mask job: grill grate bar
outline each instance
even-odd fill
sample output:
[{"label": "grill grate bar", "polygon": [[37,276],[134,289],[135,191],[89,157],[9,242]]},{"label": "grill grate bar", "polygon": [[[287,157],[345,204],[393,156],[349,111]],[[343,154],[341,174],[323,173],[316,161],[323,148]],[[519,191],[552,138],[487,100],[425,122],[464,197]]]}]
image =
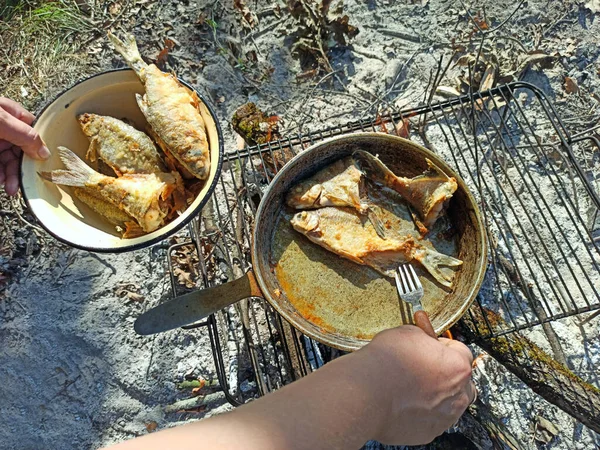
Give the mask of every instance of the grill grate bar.
[{"label": "grill grate bar", "polygon": [[[484,193],[483,186],[489,195],[484,195],[487,201],[481,202],[482,212],[486,218],[490,217],[497,228],[501,241],[508,242],[507,233],[511,235],[515,234],[506,216],[502,211],[502,205],[499,205],[493,194],[493,190],[485,179],[480,178],[482,185],[479,190],[480,193]],[[516,218],[517,223],[530,247],[534,247],[531,242],[528,235],[522,223],[513,207],[509,203],[508,207]],[[524,263],[538,290],[542,290],[538,280],[535,275],[535,271],[527,258],[525,258]],[[474,159],[474,154],[468,141],[468,136],[460,122],[458,126],[461,132],[473,159]],[[453,157],[457,166],[460,174],[464,178],[476,179],[472,171],[467,169],[469,175],[467,178],[461,170],[459,161],[456,158],[453,151]],[[498,186],[504,196],[508,196],[500,181],[492,169],[491,171],[495,182],[493,187]],[[537,254],[534,252],[535,257],[545,276],[546,280],[550,282],[549,276],[541,263]],[[526,254],[524,247],[517,239],[514,243],[522,256]],[[463,153],[459,152],[464,166],[469,168],[469,161],[465,158]],[[510,247],[506,247],[511,260],[515,260],[516,255]],[[493,206],[497,214],[490,214],[487,210],[490,204]],[[517,265],[515,269],[520,279],[524,279],[520,269]],[[493,242],[493,238],[488,225],[487,229],[489,242]],[[502,271],[507,278],[511,278],[505,267],[501,265]],[[501,256],[495,251],[491,251],[496,262]],[[546,307],[551,314],[551,309],[547,302],[544,300]],[[513,295],[517,295],[511,284],[510,288]],[[462,107],[462,112],[466,115],[465,107]],[[459,142],[454,135],[457,146],[459,146]],[[441,127],[441,124],[436,116],[436,121]],[[527,313],[522,316],[527,320]],[[532,225],[534,221],[528,216]],[[540,317],[536,314],[539,324]],[[561,312],[565,313],[564,307]],[[508,307],[505,302],[503,306]],[[514,321],[512,315],[509,317]],[[532,302],[535,300],[528,298]],[[477,141],[477,137],[473,138]]]},{"label": "grill grate bar", "polygon": [[[499,164],[505,180],[509,185],[514,196],[517,200],[529,222],[532,226],[534,232],[547,255],[551,260],[552,256],[546,245],[543,238],[540,234],[531,215],[518,192],[511,179],[508,175],[503,164]],[[516,210],[509,203],[509,208],[512,213],[517,219],[517,223],[527,243],[532,249],[535,247],[532,243],[525,227],[519,218]],[[503,184],[491,166],[487,157],[484,162],[492,174],[495,182],[494,185],[498,187],[504,197],[509,198],[510,196],[504,188]],[[559,297],[547,272],[537,252],[534,252],[534,257],[541,268],[545,278],[551,287],[555,296]],[[514,234],[505,215],[501,213],[500,215],[504,220],[503,227],[507,229],[510,234]],[[528,268],[529,268],[531,276],[535,279],[536,284],[539,290],[540,288],[539,282],[530,264],[526,262]],[[545,221],[545,215],[536,199],[533,195],[534,203]],[[494,145],[489,147],[498,160],[498,157]],[[484,130],[485,137],[490,141],[488,131]],[[563,313],[565,312],[563,305],[559,301],[559,305]],[[545,301],[546,307],[551,314],[551,308]],[[510,150],[506,146],[506,150],[513,160]],[[491,191],[488,184],[485,183],[487,192]],[[532,194],[528,184],[524,183],[527,189]],[[496,204],[496,209],[501,209],[501,205]],[[519,244],[519,250],[524,254],[521,246]],[[522,177],[523,173],[519,171],[519,175]],[[498,135],[502,141],[502,136],[499,133]],[[491,117],[489,122],[493,124]],[[529,298],[532,302],[536,300]],[[517,167],[514,163],[512,167]],[[561,279],[560,272],[557,271]],[[547,220],[545,225],[548,225]]]},{"label": "grill grate bar", "polygon": [[[567,188],[559,175],[553,165],[550,165],[552,173],[560,185],[560,189],[556,185],[553,177],[549,177],[550,182],[562,200],[567,202],[574,214],[569,216],[581,240],[586,240],[581,230],[587,230],[587,226],[584,219],[577,211],[579,208],[574,204],[570,196],[561,194],[567,192]],[[600,201],[594,189],[590,187],[589,183],[584,183],[584,186],[590,195],[590,198],[596,206],[597,210],[600,209]],[[517,104],[520,113],[528,127],[531,134],[536,136],[529,120],[518,103]],[[535,151],[537,156],[541,159],[542,155],[537,152],[536,148],[541,148],[539,144],[536,146],[531,143],[530,136],[524,130],[524,134],[527,139],[530,146]],[[592,262],[596,271],[600,271],[600,269],[588,248],[589,255],[592,259]],[[569,155],[572,155],[571,145],[563,146]],[[580,175],[585,180],[585,175],[582,169]],[[573,215],[579,219],[579,224],[575,222]],[[578,162],[574,160],[574,165],[579,166]],[[521,127],[520,121],[515,122]],[[600,252],[599,248],[596,245],[596,250]],[[559,231],[563,232],[559,225]],[[599,293],[595,290],[596,296]],[[557,219],[552,215],[555,221]],[[576,193],[575,189],[573,192]]]}]

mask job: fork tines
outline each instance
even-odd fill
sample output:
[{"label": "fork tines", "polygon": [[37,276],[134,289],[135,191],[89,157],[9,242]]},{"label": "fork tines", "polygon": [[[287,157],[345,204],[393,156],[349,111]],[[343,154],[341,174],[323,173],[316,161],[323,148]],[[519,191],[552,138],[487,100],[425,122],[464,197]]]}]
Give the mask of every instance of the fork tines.
[{"label": "fork tines", "polygon": [[395,273],[396,282],[400,295],[405,295],[411,293],[415,291],[422,290],[422,285],[413,267],[409,264],[399,265]]}]

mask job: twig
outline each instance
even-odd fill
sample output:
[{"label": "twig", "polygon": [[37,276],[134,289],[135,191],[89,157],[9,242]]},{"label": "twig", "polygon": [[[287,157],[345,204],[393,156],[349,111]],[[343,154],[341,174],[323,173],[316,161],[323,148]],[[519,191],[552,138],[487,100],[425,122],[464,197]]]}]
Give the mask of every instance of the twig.
[{"label": "twig", "polygon": [[[544,36],[553,28],[559,24],[565,21],[565,18],[573,12],[570,8],[563,16],[548,26],[541,34],[542,37],[546,37]],[[575,21],[566,21],[573,23],[577,21],[577,19],[573,20]]]},{"label": "twig", "polygon": [[288,20],[289,16],[285,16],[279,20],[270,24],[264,28],[260,30],[257,30],[251,33],[250,33],[243,38],[245,40],[253,40],[256,38],[261,36],[266,33],[275,29],[280,25],[284,23]]},{"label": "twig", "polygon": [[387,64],[388,60],[385,59],[374,53],[369,52],[361,48],[360,49],[355,45],[353,45],[351,49],[355,53],[366,57],[372,59],[376,59]]},{"label": "twig", "polygon": [[381,34],[402,39],[411,42],[420,44],[424,42],[419,36],[415,36],[410,34],[398,31],[387,29],[381,29],[377,28],[376,30]]},{"label": "twig", "polygon": [[487,31],[489,32],[487,33],[491,33],[496,31],[506,24],[517,12],[525,2],[527,0],[521,0],[510,15],[503,21],[498,25],[492,29]]},{"label": "twig", "polygon": [[70,250],[69,255],[65,264],[56,278],[57,280],[60,279],[68,267],[74,262],[75,256],[74,250]]},{"label": "twig", "polygon": [[386,98],[393,90],[400,77],[410,62],[415,58],[417,54],[421,53],[424,49],[422,47],[413,52],[412,54],[403,64],[399,70],[395,78],[387,92],[385,93],[383,97]]},{"label": "twig", "polygon": [[519,3],[509,16],[503,20],[500,24],[493,28],[488,30],[483,30],[479,25],[471,13],[469,9],[465,4],[463,0],[460,0],[461,4],[465,10],[470,19],[477,29],[480,32],[484,34],[490,34],[498,30],[508,22],[512,18],[525,2],[527,0],[521,0]]},{"label": "twig", "polygon": [[[34,230],[41,234],[44,232],[42,228],[32,224],[23,217],[18,210],[17,206],[15,204],[16,200],[14,199],[13,198],[12,203],[13,211],[21,221]],[[41,238],[41,235],[37,236]]]},{"label": "twig", "polygon": [[115,275],[118,273],[117,272],[116,268],[109,263],[98,256],[97,254],[93,253],[89,253],[89,256],[97,260],[106,267],[110,269],[113,275]]}]

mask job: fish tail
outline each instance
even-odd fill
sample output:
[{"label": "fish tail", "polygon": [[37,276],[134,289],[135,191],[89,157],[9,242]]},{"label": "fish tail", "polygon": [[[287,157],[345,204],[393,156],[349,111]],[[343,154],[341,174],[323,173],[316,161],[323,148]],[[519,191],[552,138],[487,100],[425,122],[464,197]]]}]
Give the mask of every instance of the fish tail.
[{"label": "fish tail", "polygon": [[137,74],[144,82],[145,78],[144,73],[147,65],[143,60],[139,52],[136,41],[133,35],[129,34],[126,34],[123,41],[110,32],[108,32],[108,37],[114,47],[123,57],[127,63]]},{"label": "fish tail", "polygon": [[364,173],[367,178],[385,185],[389,184],[389,178],[395,179],[396,177],[391,170],[384,165],[377,157],[365,151],[357,150],[352,155],[356,165],[359,170]]},{"label": "fish tail", "polygon": [[433,163],[430,159],[426,158],[426,163],[427,161],[429,171],[441,176],[442,177],[446,179],[450,179],[450,178],[440,167]]},{"label": "fish tail", "polygon": [[385,227],[380,217],[381,212],[379,207],[374,205],[369,205],[367,211],[367,216],[369,220],[373,226],[379,237],[383,239],[386,239]]},{"label": "fish tail", "polygon": [[95,171],[86,164],[70,150],[65,147],[58,147],[59,156],[67,169],[61,169],[48,172],[38,172],[39,176],[46,180],[59,184],[71,186],[86,186],[92,177],[98,173]]},{"label": "fish tail", "polygon": [[445,275],[439,268],[443,266],[450,267],[456,267],[462,265],[463,261],[440,253],[430,249],[423,249],[416,252],[415,257],[434,278],[442,285],[448,287],[452,286],[451,277]]}]

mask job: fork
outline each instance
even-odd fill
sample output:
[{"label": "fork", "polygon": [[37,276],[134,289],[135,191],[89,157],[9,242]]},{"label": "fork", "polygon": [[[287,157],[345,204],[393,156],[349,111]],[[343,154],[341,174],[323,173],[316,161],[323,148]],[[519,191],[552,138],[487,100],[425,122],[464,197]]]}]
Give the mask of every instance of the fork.
[{"label": "fork", "polygon": [[399,295],[402,300],[411,304],[414,316],[414,323],[431,337],[438,338],[432,326],[427,314],[423,309],[421,302],[424,292],[423,287],[413,267],[409,264],[402,264],[395,270],[395,278],[397,290]]}]

